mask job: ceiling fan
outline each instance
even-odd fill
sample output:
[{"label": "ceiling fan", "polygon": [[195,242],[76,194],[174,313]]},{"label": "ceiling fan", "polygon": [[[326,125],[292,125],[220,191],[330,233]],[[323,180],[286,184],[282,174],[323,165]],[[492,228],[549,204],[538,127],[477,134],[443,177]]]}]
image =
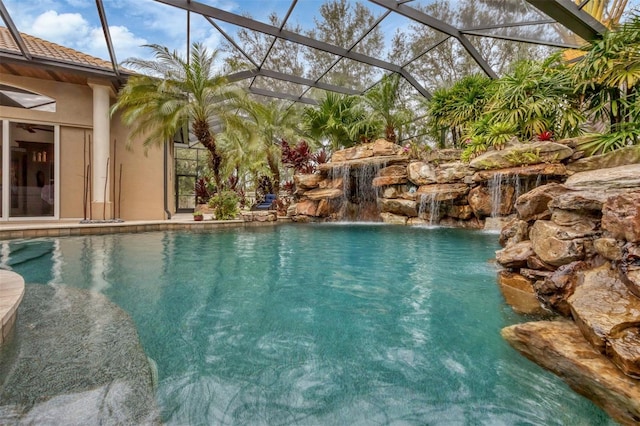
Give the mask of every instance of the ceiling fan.
[{"label": "ceiling fan", "polygon": [[17,127],[27,131],[30,133],[35,133],[38,131],[54,132],[53,128],[46,126],[48,127],[40,127],[36,125],[27,123],[19,123],[18,122]]}]

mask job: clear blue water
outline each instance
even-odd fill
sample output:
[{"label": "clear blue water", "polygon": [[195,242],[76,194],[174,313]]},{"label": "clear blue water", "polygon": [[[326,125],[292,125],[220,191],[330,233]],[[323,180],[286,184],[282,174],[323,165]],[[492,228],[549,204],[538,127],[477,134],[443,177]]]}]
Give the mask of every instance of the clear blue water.
[{"label": "clear blue water", "polygon": [[101,291],[132,315],[146,352],[158,364],[159,380],[157,395],[164,421],[169,424],[358,425],[477,425],[591,425],[614,424],[601,410],[569,389],[562,381],[519,355],[499,335],[501,327],[527,319],[513,313],[504,303],[495,282],[496,268],[490,261],[497,247],[497,235],[465,230],[361,225],[299,225],[214,231],[210,233],[173,232],[67,238],[11,242],[4,260],[30,283],[60,283]]}]

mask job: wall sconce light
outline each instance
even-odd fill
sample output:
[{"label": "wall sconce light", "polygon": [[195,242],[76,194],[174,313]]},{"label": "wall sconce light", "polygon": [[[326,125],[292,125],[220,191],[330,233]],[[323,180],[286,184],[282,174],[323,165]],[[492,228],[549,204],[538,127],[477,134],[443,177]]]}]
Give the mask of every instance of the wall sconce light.
[{"label": "wall sconce light", "polygon": [[35,152],[35,150],[32,154],[32,162],[45,163],[47,162],[47,152],[45,151],[41,151]]}]

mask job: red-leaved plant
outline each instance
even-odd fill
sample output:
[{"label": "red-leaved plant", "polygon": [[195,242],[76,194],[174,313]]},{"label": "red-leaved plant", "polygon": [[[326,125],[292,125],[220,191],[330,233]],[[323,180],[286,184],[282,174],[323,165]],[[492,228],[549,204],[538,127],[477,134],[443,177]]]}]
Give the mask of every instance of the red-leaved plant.
[{"label": "red-leaved plant", "polygon": [[313,163],[313,155],[306,141],[302,140],[297,145],[291,146],[287,141],[283,140],[281,142],[281,150],[282,154],[281,157],[282,163],[286,166],[293,168],[296,173],[300,173],[307,174],[315,172],[315,167]]},{"label": "red-leaved plant", "polygon": [[546,130],[535,136],[537,137],[533,138],[538,141],[552,141],[553,139],[553,132],[548,130]]}]

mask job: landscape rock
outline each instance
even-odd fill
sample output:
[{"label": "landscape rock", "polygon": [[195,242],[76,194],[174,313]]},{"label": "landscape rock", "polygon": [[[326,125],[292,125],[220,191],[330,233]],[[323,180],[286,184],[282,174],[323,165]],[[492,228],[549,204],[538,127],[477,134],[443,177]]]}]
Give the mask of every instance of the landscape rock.
[{"label": "landscape rock", "polygon": [[569,227],[561,226],[549,221],[537,220],[531,228],[530,237],[533,244],[533,248],[537,256],[546,263],[556,266],[567,264],[573,261],[583,259],[585,255],[584,241],[597,233],[593,230],[582,226]]},{"label": "landscape rock", "polygon": [[602,213],[602,228],[607,231],[614,238],[628,241],[629,242],[640,242],[640,192],[631,192],[609,197],[603,206]]},{"label": "landscape rock", "polygon": [[535,254],[533,248],[531,241],[527,240],[508,246],[503,249],[496,251],[496,261],[506,268],[519,268],[527,266],[527,259]]},{"label": "landscape rock", "polygon": [[317,207],[318,203],[316,201],[308,200],[303,200],[295,204],[295,215],[301,215],[314,216],[316,215]]},{"label": "landscape rock", "polygon": [[473,182],[485,182],[494,179],[496,175],[500,175],[503,178],[522,177],[555,176],[562,177],[567,175],[566,167],[562,164],[558,163],[545,163],[541,164],[526,165],[515,167],[511,167],[494,170],[495,169],[478,171],[473,174]]},{"label": "landscape rock", "polygon": [[455,161],[460,159],[462,153],[462,149],[438,149],[429,151],[426,155],[426,161],[438,164],[445,162],[450,162]]},{"label": "landscape rock", "polygon": [[578,273],[590,268],[587,263],[578,261],[560,267],[544,279],[534,283],[534,288],[540,300],[550,309],[566,317],[571,317],[571,309],[567,299],[574,293],[578,279]]},{"label": "landscape rock", "polygon": [[618,264],[618,269],[620,273],[620,277],[627,286],[627,287],[636,297],[640,298],[640,246],[632,243],[627,243],[622,246],[622,253],[620,261]]},{"label": "landscape rock", "polygon": [[380,213],[380,217],[384,223],[391,224],[402,225],[406,225],[408,220],[409,219],[405,216],[393,214],[394,213],[382,212],[384,213]]},{"label": "landscape rock", "polygon": [[373,156],[388,156],[397,155],[402,152],[402,147],[399,145],[388,141],[384,139],[378,139],[371,145]]},{"label": "landscape rock", "polygon": [[567,169],[573,172],[579,172],[609,168],[632,164],[640,163],[640,146],[635,145],[616,150],[605,154],[596,155],[580,159],[567,165]]},{"label": "landscape rock", "polygon": [[318,188],[321,180],[324,178],[319,174],[294,174],[294,183],[297,188],[306,190],[311,189]]},{"label": "landscape rock", "polygon": [[497,198],[500,204],[494,207],[494,197],[489,188],[485,186],[479,186],[475,187],[469,191],[468,202],[472,208],[476,217],[485,217],[494,215],[502,215],[502,216],[510,214],[513,208],[513,198],[515,191],[512,185],[502,185],[500,188],[500,194]]},{"label": "landscape rock", "polygon": [[620,279],[617,271],[609,263],[580,273],[581,281],[580,285],[576,286],[574,293],[568,299],[573,318],[587,340],[601,353],[607,353],[607,345],[610,338],[615,336],[621,329],[633,326],[640,325],[640,299],[634,296]]},{"label": "landscape rock", "polygon": [[558,225],[570,227],[578,227],[581,229],[586,229],[595,230],[598,226],[599,222],[598,218],[585,213],[583,213],[573,210],[568,210],[553,208],[552,209],[551,221]]},{"label": "landscape rock", "polygon": [[548,206],[551,210],[555,209],[570,210],[574,210],[584,212],[593,212],[597,213],[601,212],[603,204],[612,193],[607,193],[603,191],[596,191],[585,190],[581,191],[570,191],[556,195],[549,203]]},{"label": "landscape rock", "polygon": [[515,203],[515,208],[518,214],[519,219],[526,221],[538,219],[550,216],[549,203],[556,196],[567,191],[561,184],[555,183],[551,183],[546,185],[540,186],[518,197]]},{"label": "landscape rock", "polygon": [[473,176],[473,171],[467,164],[460,161],[453,162],[443,163],[436,168],[435,173],[436,183],[452,183],[464,180],[468,176]]},{"label": "landscape rock", "polygon": [[415,194],[417,198],[421,198],[423,196],[435,197],[435,201],[445,201],[454,200],[458,198],[463,197],[469,192],[469,188],[467,185],[459,183],[455,183],[451,184],[440,184],[424,185],[419,187]]},{"label": "landscape rock", "polygon": [[373,178],[372,182],[372,186],[375,188],[387,186],[392,185],[406,184],[405,183],[409,182],[406,174],[403,176],[396,176],[392,175],[386,176],[380,176]]},{"label": "landscape rock", "polygon": [[514,218],[505,225],[501,230],[499,241],[502,247],[507,247],[520,242],[528,239],[528,231],[529,227],[527,222],[516,218]]},{"label": "landscape rock", "polygon": [[411,162],[407,167],[408,178],[410,182],[411,182],[418,186],[436,183],[436,169],[433,165],[429,163],[416,161],[417,162]]},{"label": "landscape rock", "polygon": [[585,190],[603,192],[614,190],[640,188],[640,164],[633,164],[629,165],[621,166],[610,168],[576,173],[571,176],[565,181],[564,186],[569,189],[576,190]]},{"label": "landscape rock", "polygon": [[472,208],[468,205],[446,205],[446,215],[458,219],[465,220],[469,219],[473,216],[473,212]]},{"label": "landscape rock", "polygon": [[613,362],[625,374],[636,379],[640,379],[640,326],[636,325],[625,327],[609,337],[608,343],[609,347],[608,355],[610,355]]},{"label": "landscape rock", "polygon": [[373,157],[374,154],[372,144],[363,144],[352,147],[336,151],[332,154],[331,159],[331,163],[337,163],[346,161],[351,160]]},{"label": "landscape rock", "polygon": [[410,217],[414,217],[418,216],[417,206],[415,201],[400,199],[387,199],[383,198],[378,200],[380,211],[384,213],[392,213],[398,215],[402,215]]},{"label": "landscape rock", "polygon": [[640,387],[638,381],[625,375],[607,358],[596,351],[585,339],[576,325],[569,321],[541,321],[518,324],[504,328],[501,333],[504,339],[523,355],[562,378],[572,389],[590,399],[618,422],[625,425],[636,425],[640,420]]},{"label": "landscape rock", "polygon": [[519,274],[507,271],[500,271],[498,275],[498,282],[502,294],[507,304],[511,306],[514,311],[521,314],[538,315],[542,315],[546,313],[544,309],[537,298],[531,281]]},{"label": "landscape rock", "polygon": [[544,163],[557,163],[569,157],[573,154],[573,150],[565,145],[552,142],[536,142],[532,143],[513,144],[502,150],[490,150],[470,161],[470,167],[479,170],[507,168],[522,165]]},{"label": "landscape rock", "polygon": [[616,240],[612,238],[599,238],[594,240],[594,247],[598,254],[599,254],[604,258],[611,261],[620,261],[622,258],[622,244]]},{"label": "landscape rock", "polygon": [[323,199],[334,199],[343,197],[343,190],[336,188],[327,188],[325,189],[319,188],[307,191],[304,195],[310,200],[317,201]]}]

